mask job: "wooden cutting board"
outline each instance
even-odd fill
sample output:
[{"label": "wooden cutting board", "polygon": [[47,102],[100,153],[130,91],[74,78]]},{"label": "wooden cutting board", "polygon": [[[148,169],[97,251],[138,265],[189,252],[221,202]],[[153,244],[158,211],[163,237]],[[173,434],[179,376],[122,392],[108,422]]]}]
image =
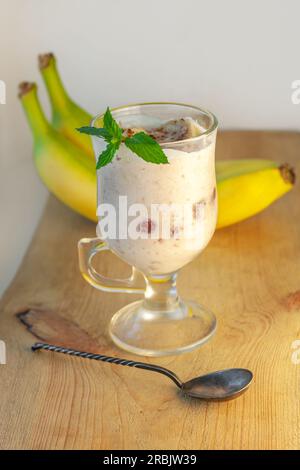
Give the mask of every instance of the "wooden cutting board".
[{"label": "wooden cutting board", "polygon": [[[7,344],[7,364],[0,367],[0,449],[295,449],[300,448],[300,366],[292,362],[292,343],[300,337],[300,223],[299,184],[294,190],[263,213],[240,224],[218,231],[204,253],[181,271],[179,286],[181,293],[205,304],[217,314],[219,328],[214,338],[198,350],[181,356],[155,359],[150,361],[172,369],[184,380],[208,371],[228,367],[248,367],[254,372],[255,380],[248,392],[236,400],[220,403],[207,403],[182,397],[167,378],[147,372],[45,352],[31,353],[30,346],[39,337],[120,356],[133,357],[111,345],[106,335],[108,320],[115,311],[136,297],[128,295],[101,293],[87,284],[79,273],[77,257],[77,241],[84,236],[94,236],[95,226],[67,209],[54,199],[50,198],[39,226],[15,279],[0,303],[0,337]],[[300,134],[273,132],[228,132],[218,135],[217,158],[268,158],[293,164],[300,174]],[[102,256],[102,273],[124,275],[129,268],[109,254]]]}]

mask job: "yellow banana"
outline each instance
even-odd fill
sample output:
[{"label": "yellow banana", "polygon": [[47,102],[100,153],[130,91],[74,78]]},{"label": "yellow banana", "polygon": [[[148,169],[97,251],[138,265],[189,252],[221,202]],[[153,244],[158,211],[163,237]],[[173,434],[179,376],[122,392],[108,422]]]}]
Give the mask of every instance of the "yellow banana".
[{"label": "yellow banana", "polygon": [[[82,150],[65,138],[51,126],[46,119],[39,103],[35,84],[23,83],[20,87],[20,97],[34,137],[34,158],[37,169],[42,180],[51,192],[64,203],[77,212],[92,220],[96,221],[96,179],[95,162],[90,160]],[[268,160],[251,159],[247,160],[221,161],[216,164],[219,211],[217,226],[219,228],[241,221],[261,211],[292,188],[294,183],[295,177],[293,170],[287,165],[280,165]]]},{"label": "yellow banana", "polygon": [[216,166],[218,197],[218,215],[217,228],[224,227],[248,218],[263,210],[273,202],[289,191],[293,187],[295,180],[295,173],[287,164],[279,165],[271,161],[256,159],[249,160],[223,161],[217,162]]},{"label": "yellow banana", "polygon": [[68,206],[82,215],[92,220],[96,220],[96,181],[95,162],[88,159],[85,153],[55,130],[46,119],[39,102],[37,95],[37,91],[36,84],[25,82],[19,86],[19,96],[21,100],[34,137],[34,159],[36,167],[41,178],[44,183],[55,196]]},{"label": "yellow banana", "polygon": [[47,91],[49,96],[52,110],[52,123],[53,127],[64,135],[68,139],[80,148],[94,161],[94,157],[92,145],[90,138],[87,135],[81,134],[75,129],[79,127],[90,125],[92,118],[92,116],[76,104],[67,94],[60,77],[56,65],[56,57],[51,53],[39,55],[39,67],[46,86]]}]

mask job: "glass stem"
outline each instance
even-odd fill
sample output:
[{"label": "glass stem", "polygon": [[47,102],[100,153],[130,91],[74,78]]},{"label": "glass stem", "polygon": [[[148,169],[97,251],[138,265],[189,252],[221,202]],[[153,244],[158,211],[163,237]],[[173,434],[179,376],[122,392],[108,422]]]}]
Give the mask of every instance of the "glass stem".
[{"label": "glass stem", "polygon": [[146,283],[146,287],[143,307],[146,309],[155,312],[172,312],[179,307],[179,299],[177,291],[176,283],[177,273],[172,273],[167,275],[151,276],[145,276]]}]

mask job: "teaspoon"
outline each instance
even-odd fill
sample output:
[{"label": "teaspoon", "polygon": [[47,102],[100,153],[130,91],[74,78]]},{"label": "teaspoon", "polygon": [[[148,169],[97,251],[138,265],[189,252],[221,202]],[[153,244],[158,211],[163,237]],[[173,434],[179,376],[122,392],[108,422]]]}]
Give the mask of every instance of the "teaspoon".
[{"label": "teaspoon", "polygon": [[41,349],[79,357],[103,361],[115,364],[143,369],[159,373],[169,377],[184,394],[190,397],[208,400],[227,400],[236,397],[246,390],[252,382],[253,376],[252,372],[248,369],[236,368],[221,370],[194,378],[186,382],[182,382],[174,372],[158,365],[140,362],[97,354],[79,351],[46,343],[35,343],[32,347],[33,352]]}]

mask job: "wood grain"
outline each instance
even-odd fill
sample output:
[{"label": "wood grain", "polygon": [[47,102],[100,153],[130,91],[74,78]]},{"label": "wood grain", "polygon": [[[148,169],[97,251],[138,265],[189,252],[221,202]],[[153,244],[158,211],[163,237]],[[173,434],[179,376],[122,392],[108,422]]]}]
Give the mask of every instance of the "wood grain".
[{"label": "wood grain", "polygon": [[[218,231],[209,246],[200,257],[181,271],[179,286],[182,294],[200,301],[217,313],[219,330],[211,341],[197,351],[180,356],[150,360],[174,370],[183,380],[213,369],[238,366],[247,367],[254,371],[255,381],[247,393],[233,402],[209,403],[182,398],[168,379],[147,372],[47,353],[32,353],[29,348],[36,338],[16,319],[15,313],[31,309],[57,312],[61,317],[78,325],[106,351],[121,355],[110,343],[105,333],[110,315],[135,296],[100,293],[84,282],[78,270],[77,241],[83,236],[94,236],[95,226],[73,213],[51,197],[30,247],[12,284],[0,303],[0,337],[7,344],[7,364],[0,367],[0,449],[295,449],[300,448],[300,366],[292,363],[292,342],[300,337],[300,218],[299,187],[297,183],[295,189],[260,215],[232,227]],[[219,135],[217,147],[218,158],[269,158],[293,164],[300,175],[300,134],[273,132],[226,132]],[[101,269],[104,274],[117,273],[122,276],[129,269],[109,254],[103,256]]]},{"label": "wood grain", "polygon": [[[103,335],[96,340],[79,325],[72,320],[66,318],[54,311],[50,311],[36,308],[30,308],[25,311],[16,313],[16,315],[19,320],[31,333],[40,342],[45,342],[50,344],[69,348],[85,352],[98,353],[101,353],[105,347],[106,354],[109,354],[109,345],[106,340],[105,335]],[[112,346],[112,351],[115,352]]]}]

